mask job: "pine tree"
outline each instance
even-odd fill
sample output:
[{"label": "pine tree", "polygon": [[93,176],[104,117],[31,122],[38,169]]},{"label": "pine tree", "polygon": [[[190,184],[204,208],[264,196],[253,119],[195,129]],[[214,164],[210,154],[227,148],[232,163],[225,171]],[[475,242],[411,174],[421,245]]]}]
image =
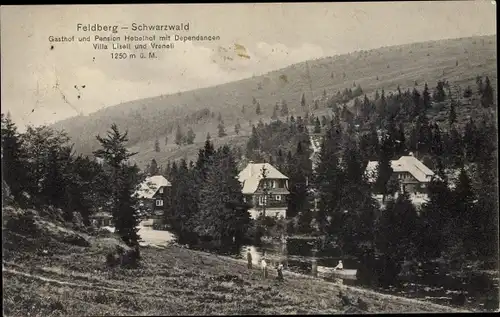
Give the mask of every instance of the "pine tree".
[{"label": "pine tree", "polygon": [[[446,96],[444,89],[444,82],[442,81],[438,81],[433,97],[434,101],[438,102],[442,102],[445,100]],[[428,109],[427,107],[426,109]]]},{"label": "pine tree", "polygon": [[474,235],[474,224],[473,220],[476,215],[476,209],[474,205],[474,201],[476,198],[472,188],[472,182],[466,171],[462,168],[459,175],[457,183],[454,190],[454,206],[455,212],[454,212],[456,219],[455,225],[459,225],[456,228],[460,234],[463,246],[468,254],[473,253],[476,241],[471,241]]},{"label": "pine tree", "polygon": [[[303,148],[302,144],[299,140],[297,147],[296,152],[289,164],[288,168],[290,180],[290,194],[288,204],[287,217],[294,217],[300,213],[308,213],[309,211],[307,194],[308,192],[306,179],[310,177],[312,168],[307,151]],[[309,224],[302,224],[302,229],[307,230]]]},{"label": "pine tree", "polygon": [[450,125],[456,123],[456,119],[457,117],[455,109],[455,102],[453,101],[451,101],[450,105],[449,118],[448,120]]},{"label": "pine tree", "polygon": [[129,247],[137,245],[140,238],[138,234],[138,225],[140,221],[137,211],[137,199],[134,194],[134,188],[135,186],[132,179],[137,172],[131,167],[125,165],[121,165],[116,181],[117,191],[116,204],[112,210],[113,212],[113,218],[116,230],[115,231]]},{"label": "pine tree", "polygon": [[316,100],[314,102],[314,110],[318,110],[319,108],[319,102],[320,101]]},{"label": "pine tree", "polygon": [[422,106],[423,104],[422,99],[419,92],[415,87],[413,90],[412,96],[413,104],[413,111],[412,113],[413,117],[419,116],[422,110]]},{"label": "pine tree", "polygon": [[273,110],[273,115],[272,113],[271,119],[276,120],[278,117],[278,111],[279,107],[277,103],[276,104]]},{"label": "pine tree", "polygon": [[165,145],[168,145],[168,140],[169,140],[167,135],[166,137],[165,135]]},{"label": "pine tree", "polygon": [[247,147],[246,151],[247,157],[251,157],[254,152],[260,148],[260,143],[261,145],[260,139],[255,126],[252,126],[252,130],[249,141],[247,143]]},{"label": "pine tree", "polygon": [[396,141],[395,148],[395,157],[399,158],[401,156],[405,154],[406,154],[406,139],[405,134],[404,125],[401,121],[398,128],[396,132],[395,143]]},{"label": "pine tree", "polygon": [[484,86],[483,81],[481,76],[477,76],[476,78],[476,82],[477,88],[479,95],[482,95],[483,93]]},{"label": "pine tree", "polygon": [[493,105],[494,101],[493,90],[488,76],[487,75],[481,94],[481,105],[486,108],[490,107]]},{"label": "pine tree", "polygon": [[235,125],[234,130],[237,135],[239,135],[241,128],[241,124],[240,126],[239,119]]},{"label": "pine tree", "polygon": [[441,134],[441,130],[437,124],[434,124],[432,130],[432,136],[430,148],[432,154],[437,158],[441,157],[443,154],[443,149],[444,151],[443,144]]},{"label": "pine tree", "polygon": [[454,232],[446,232],[445,230],[449,228],[447,225],[453,215],[452,197],[452,193],[446,181],[435,178],[430,182],[428,189],[428,201],[423,205],[422,216],[424,223],[422,234],[423,240],[420,249],[422,256],[427,259],[438,258],[442,252],[446,251],[447,241],[450,235],[457,234]]},{"label": "pine tree", "polygon": [[390,179],[393,172],[391,165],[391,153],[390,144],[388,138],[384,137],[382,140],[376,172],[377,175],[375,183],[375,192],[383,194],[383,200],[385,200],[385,197],[390,193],[388,184]]},{"label": "pine tree", "polygon": [[184,136],[180,126],[178,124],[175,136],[175,144],[177,144],[179,146],[183,144]]},{"label": "pine tree", "polygon": [[465,149],[465,157],[468,162],[475,162],[477,153],[476,154],[477,143],[481,143],[478,139],[479,130],[478,132],[474,122],[471,117],[465,126],[462,141],[463,139],[463,145]]},{"label": "pine tree", "polygon": [[423,94],[422,93],[423,99],[423,106],[425,110],[428,110],[430,108],[431,104],[431,99],[430,94],[427,83],[425,83]]},{"label": "pine tree", "polygon": [[111,168],[111,172],[109,176],[111,191],[111,208],[116,231],[126,243],[131,244],[137,243],[136,225],[137,220],[134,206],[135,202],[131,196],[134,185],[132,183],[133,174],[137,172],[128,167],[125,163],[130,157],[136,154],[128,151],[125,145],[128,140],[128,132],[120,133],[117,126],[113,124],[106,138],[102,138],[98,134],[97,138],[102,148],[95,151],[94,155],[99,158],[103,159]]},{"label": "pine tree", "polygon": [[213,165],[209,167],[206,180],[202,185],[200,192],[200,201],[199,205],[200,215],[195,230],[199,236],[207,238],[221,245],[232,243],[232,237],[235,237],[237,241],[241,241],[248,227],[250,220],[249,215],[243,204],[243,195],[241,191],[241,186],[237,178],[237,171],[235,162],[228,147],[225,146],[220,149],[216,153]]},{"label": "pine tree", "polygon": [[155,152],[160,152],[160,145],[158,137],[155,141],[154,148],[155,148]]},{"label": "pine tree", "polygon": [[316,117],[314,125],[314,133],[317,134],[321,133],[321,125],[320,121],[318,117]]},{"label": "pine tree", "polygon": [[219,137],[223,137],[227,136],[227,132],[226,134],[225,129],[223,122],[221,122],[220,124],[219,122],[218,129],[218,135]]},{"label": "pine tree", "polygon": [[196,135],[191,127],[190,127],[187,132],[186,139],[187,144],[193,144],[196,137]]},{"label": "pine tree", "polygon": [[282,100],[281,107],[281,116],[288,116],[289,113],[286,101],[284,100]]},{"label": "pine tree", "polygon": [[198,237],[195,231],[195,226],[197,225],[198,213],[198,189],[199,183],[196,179],[196,174],[189,170],[185,160],[181,159],[178,167],[175,163],[172,166],[172,184],[175,184],[172,189],[172,194],[171,205],[176,207],[170,210],[168,222],[171,226],[172,232],[176,234],[180,243],[196,244],[198,241]]},{"label": "pine tree", "polygon": [[2,172],[2,178],[7,183],[14,198],[19,201],[23,188],[27,188],[28,176],[26,167],[24,163],[25,155],[22,149],[23,143],[16,126],[12,121],[9,115],[5,116],[2,112],[1,117],[1,126]]},{"label": "pine tree", "polygon": [[306,107],[306,104],[305,95],[303,92],[301,99],[301,107],[304,108]]},{"label": "pine tree", "polygon": [[159,175],[159,169],[156,160],[153,158],[151,161],[149,168],[149,174],[152,176]]},{"label": "pine tree", "polygon": [[256,113],[257,115],[261,115],[262,113],[260,103],[257,102],[256,105]]},{"label": "pine tree", "polygon": [[339,214],[338,204],[341,197],[341,185],[344,179],[339,163],[339,155],[341,136],[340,126],[334,124],[327,132],[324,138],[319,155],[319,160],[314,177],[314,184],[319,196],[318,209],[316,217],[320,232],[328,233],[334,236],[338,233],[338,227],[331,228],[331,226],[338,226]]},{"label": "pine tree", "polygon": [[417,214],[415,208],[409,199],[408,194],[404,193],[394,201],[389,201],[385,209],[382,213],[376,229],[376,243],[377,251],[381,253],[381,257],[383,264],[380,278],[383,284],[392,284],[396,279],[397,274],[400,272],[401,263],[405,258],[410,259],[415,258],[417,250],[418,240],[418,235]]}]

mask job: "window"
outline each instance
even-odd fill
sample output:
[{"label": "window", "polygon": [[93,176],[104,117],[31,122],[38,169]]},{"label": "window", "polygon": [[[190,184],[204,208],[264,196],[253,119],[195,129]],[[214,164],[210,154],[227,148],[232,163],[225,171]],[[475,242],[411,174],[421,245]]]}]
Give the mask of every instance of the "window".
[{"label": "window", "polygon": [[163,200],[156,200],[156,206],[161,206],[159,207],[163,206]]},{"label": "window", "polygon": [[159,192],[161,194],[163,194],[164,190],[164,188],[162,187],[160,187]]},{"label": "window", "polygon": [[275,200],[280,201],[281,201],[281,195],[276,195],[275,198]]},{"label": "window", "polygon": [[265,200],[264,197],[265,196],[259,196],[259,205],[264,205]]},{"label": "window", "polygon": [[272,182],[272,188],[276,188],[277,186],[277,182],[278,181],[274,180]]}]

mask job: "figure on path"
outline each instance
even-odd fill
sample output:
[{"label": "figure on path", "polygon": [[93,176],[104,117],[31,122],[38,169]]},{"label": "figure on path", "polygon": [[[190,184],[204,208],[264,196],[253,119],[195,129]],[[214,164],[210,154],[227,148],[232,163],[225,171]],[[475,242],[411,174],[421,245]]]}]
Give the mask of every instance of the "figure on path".
[{"label": "figure on path", "polygon": [[264,279],[265,278],[267,278],[268,274],[267,267],[267,263],[265,259],[263,258],[261,262],[261,267]]},{"label": "figure on path", "polygon": [[284,280],[283,275],[283,267],[282,263],[279,263],[277,267],[277,278],[279,281],[283,281]]},{"label": "figure on path", "polygon": [[252,269],[252,256],[250,250],[250,248],[248,248],[247,251],[247,267],[248,269]]}]

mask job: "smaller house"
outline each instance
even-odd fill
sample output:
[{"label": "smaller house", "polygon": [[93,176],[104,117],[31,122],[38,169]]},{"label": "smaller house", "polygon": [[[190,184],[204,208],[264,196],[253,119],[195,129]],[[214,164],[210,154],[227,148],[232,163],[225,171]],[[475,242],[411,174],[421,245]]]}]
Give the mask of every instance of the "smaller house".
[{"label": "smaller house", "polygon": [[[287,196],[290,194],[288,190],[288,177],[284,175],[269,163],[255,163],[251,162],[239,173],[238,178],[242,186],[242,191],[246,203],[250,205],[249,211],[251,218],[255,219],[262,215],[274,217],[281,217],[286,218],[287,204]],[[263,176],[263,170],[265,170],[265,180]]]},{"label": "smaller house", "polygon": [[135,192],[140,202],[140,206],[145,209],[151,211],[154,215],[159,216],[163,215],[167,206],[167,199],[169,199],[172,185],[166,178],[160,175],[154,175],[156,176],[147,177],[144,182],[141,183],[138,190]]},{"label": "smaller house", "polygon": [[98,211],[100,212],[98,212],[90,217],[92,222],[92,223],[99,227],[109,227],[113,226],[112,221],[112,215],[108,212]]},{"label": "smaller house", "polygon": [[[408,156],[402,156],[397,160],[391,161],[391,166],[393,170],[393,175],[391,176],[398,180],[400,184],[400,191],[404,191],[415,194],[416,193],[425,193],[428,185],[435,173],[411,154]],[[369,161],[367,167],[366,172],[370,182],[375,182],[376,178],[376,173],[378,162],[376,161]]]}]

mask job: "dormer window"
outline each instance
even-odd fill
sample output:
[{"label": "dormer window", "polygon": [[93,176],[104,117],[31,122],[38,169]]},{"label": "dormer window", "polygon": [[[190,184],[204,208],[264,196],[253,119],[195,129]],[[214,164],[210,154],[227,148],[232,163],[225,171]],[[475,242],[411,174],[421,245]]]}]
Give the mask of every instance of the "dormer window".
[{"label": "dormer window", "polygon": [[164,188],[162,187],[160,187],[159,192],[161,194],[163,194],[164,190]]}]

